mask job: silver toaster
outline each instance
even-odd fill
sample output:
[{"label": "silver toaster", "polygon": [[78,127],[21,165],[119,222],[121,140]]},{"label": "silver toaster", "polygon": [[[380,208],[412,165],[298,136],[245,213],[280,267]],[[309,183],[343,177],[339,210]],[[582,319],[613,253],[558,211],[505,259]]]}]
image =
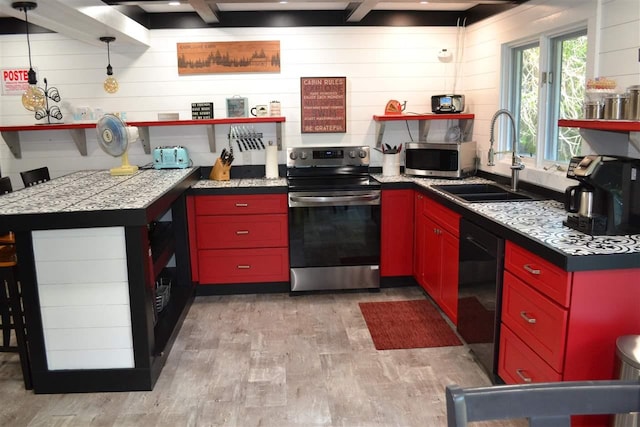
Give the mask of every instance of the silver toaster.
[{"label": "silver toaster", "polygon": [[154,147],[153,158],[154,169],[167,169],[186,168],[191,165],[187,149],[181,146],[173,146],[171,147]]}]

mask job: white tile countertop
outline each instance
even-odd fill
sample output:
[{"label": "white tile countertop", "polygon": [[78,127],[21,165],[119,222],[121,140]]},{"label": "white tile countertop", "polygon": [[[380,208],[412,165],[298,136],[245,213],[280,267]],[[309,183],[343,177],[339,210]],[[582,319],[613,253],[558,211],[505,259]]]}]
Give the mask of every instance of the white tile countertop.
[{"label": "white tile countertop", "polygon": [[11,215],[89,211],[143,209],[149,206],[170,189],[193,172],[194,168],[159,170],[140,170],[133,175],[125,176],[111,176],[108,170],[100,170],[78,171],[35,186],[26,188],[1,196],[0,215]]},{"label": "white tile countertop", "polygon": [[[471,211],[476,212],[512,230],[564,253],[571,256],[625,254],[640,254],[640,234],[612,236],[592,236],[572,229],[561,224],[567,215],[562,203],[553,200],[537,201],[529,201],[464,203],[446,193],[433,189],[432,190]],[[374,178],[383,183],[412,182],[417,185],[429,188],[435,185],[459,184],[459,181],[414,177],[402,175],[393,177],[387,177],[374,173]],[[463,181],[467,183],[488,183],[493,182],[482,178],[470,178]]]},{"label": "white tile countertop", "polygon": [[244,178],[240,179],[233,179],[225,181],[220,181],[205,179],[201,179],[191,187],[197,189],[233,188],[254,187],[287,187],[287,182],[286,178],[276,178],[272,179],[262,178]]},{"label": "white tile countertop", "polygon": [[198,168],[163,170],[148,169],[140,170],[133,175],[121,176],[111,176],[107,170],[93,170],[77,171],[34,186],[25,188],[0,196],[0,229],[15,231],[92,227],[121,226],[139,226],[144,225],[169,209],[174,200],[181,196],[197,178]]}]

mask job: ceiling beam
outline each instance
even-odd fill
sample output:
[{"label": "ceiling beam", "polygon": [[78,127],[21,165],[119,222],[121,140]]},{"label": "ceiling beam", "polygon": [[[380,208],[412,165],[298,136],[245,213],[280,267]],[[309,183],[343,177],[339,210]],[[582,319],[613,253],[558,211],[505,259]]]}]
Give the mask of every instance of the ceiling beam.
[{"label": "ceiling beam", "polygon": [[[125,43],[146,47],[150,46],[149,30],[113,8],[98,0],[39,0],[35,9],[28,11],[28,22],[72,38],[98,46],[104,45],[99,40],[99,36],[111,36],[116,37],[119,43]],[[0,13],[8,15],[24,21],[24,12],[17,10],[12,7],[13,0],[0,0]]]},{"label": "ceiling beam", "polygon": [[356,3],[355,8],[351,12],[347,18],[347,22],[360,22],[377,4],[379,0],[365,0],[359,3]]},{"label": "ceiling beam", "polygon": [[217,14],[218,10],[217,6],[214,4],[209,5],[206,0],[189,0],[189,3],[206,24],[214,24],[220,22],[219,18]]}]

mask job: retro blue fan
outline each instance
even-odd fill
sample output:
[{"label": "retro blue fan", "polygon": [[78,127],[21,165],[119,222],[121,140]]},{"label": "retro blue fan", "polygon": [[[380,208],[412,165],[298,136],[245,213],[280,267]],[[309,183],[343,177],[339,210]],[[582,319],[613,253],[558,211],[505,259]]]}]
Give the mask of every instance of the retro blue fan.
[{"label": "retro blue fan", "polygon": [[118,117],[111,114],[106,114],[98,120],[96,128],[99,146],[108,154],[114,157],[122,156],[122,162],[121,166],[110,169],[110,173],[115,176],[126,175],[132,175],[138,170],[138,166],[129,164],[128,157],[128,146],[140,137],[137,127],[128,126]]}]

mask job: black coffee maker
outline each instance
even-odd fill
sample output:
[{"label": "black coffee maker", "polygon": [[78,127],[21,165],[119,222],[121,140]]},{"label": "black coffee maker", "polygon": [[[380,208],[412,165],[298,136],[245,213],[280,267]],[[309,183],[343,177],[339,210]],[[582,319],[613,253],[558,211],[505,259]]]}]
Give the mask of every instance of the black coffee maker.
[{"label": "black coffee maker", "polygon": [[590,155],[582,157],[575,157],[571,159],[566,177],[578,180],[580,185],[568,187],[565,193],[565,208],[569,213],[563,224],[579,231],[593,235],[615,235],[640,233],[640,159],[598,155]]}]

